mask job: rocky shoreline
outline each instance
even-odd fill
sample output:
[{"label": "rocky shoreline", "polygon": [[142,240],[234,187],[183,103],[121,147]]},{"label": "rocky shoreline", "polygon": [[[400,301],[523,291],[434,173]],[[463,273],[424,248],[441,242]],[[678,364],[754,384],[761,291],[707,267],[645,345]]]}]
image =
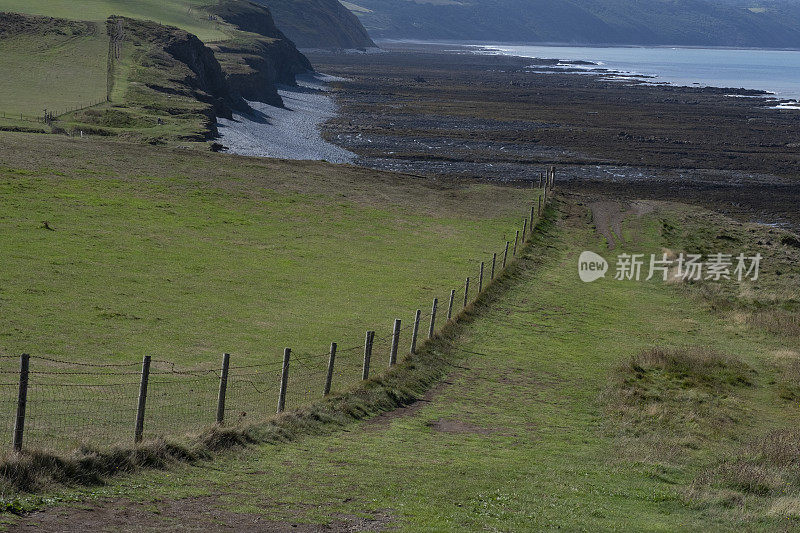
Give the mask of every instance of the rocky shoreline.
[{"label": "rocky shoreline", "polygon": [[324,124],[324,138],[358,155],[358,165],[433,177],[472,178],[511,182],[536,180],[543,165],[558,164],[560,177],[573,189],[606,190],[618,195],[677,200],[700,204],[744,219],[800,229],[800,149],[800,112],[770,108],[762,91],[707,87],[683,87],[646,83],[647,79],[609,80],[603,72],[575,74],[556,67],[553,61],[469,53],[455,46],[393,43],[387,53],[366,55],[319,53],[309,55],[316,68],[348,79],[334,84],[335,96],[343,111]]},{"label": "rocky shoreline", "polygon": [[248,102],[253,111],[246,113],[235,113],[231,119],[220,118],[218,125],[220,135],[218,140],[226,151],[239,155],[299,160],[323,160],[334,163],[348,163],[356,159],[356,155],[322,138],[320,128],[324,122],[337,116],[338,106],[328,94],[328,83],[337,79],[314,73],[297,76],[297,86],[280,86],[278,91],[283,103],[282,107],[256,101]]}]

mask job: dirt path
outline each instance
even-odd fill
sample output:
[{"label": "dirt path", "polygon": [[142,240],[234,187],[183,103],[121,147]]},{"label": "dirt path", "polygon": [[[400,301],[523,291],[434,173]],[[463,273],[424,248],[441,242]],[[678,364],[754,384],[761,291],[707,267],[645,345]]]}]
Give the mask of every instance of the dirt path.
[{"label": "dirt path", "polygon": [[609,249],[613,249],[625,243],[625,239],[622,229],[622,224],[625,219],[629,217],[638,217],[653,211],[653,205],[646,202],[635,202],[631,203],[601,199],[593,201],[588,204],[592,214],[593,221],[597,231],[606,239]]},{"label": "dirt path", "polygon": [[167,499],[152,503],[143,503],[122,499],[104,500],[78,507],[48,510],[31,514],[24,520],[8,529],[15,532],[75,532],[80,531],[103,532],[219,532],[223,531],[250,532],[295,532],[299,533],[324,531],[338,533],[357,531],[382,531],[393,520],[388,514],[374,518],[345,515],[340,515],[327,525],[305,524],[297,522],[268,520],[258,514],[233,512],[225,509],[220,495],[180,499]]}]

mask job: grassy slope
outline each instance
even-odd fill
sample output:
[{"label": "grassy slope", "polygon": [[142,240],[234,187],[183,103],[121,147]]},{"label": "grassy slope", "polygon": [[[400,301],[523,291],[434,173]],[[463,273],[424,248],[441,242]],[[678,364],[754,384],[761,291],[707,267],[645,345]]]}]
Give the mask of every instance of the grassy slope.
[{"label": "grassy slope", "polygon": [[[124,26],[125,39],[119,58],[114,60],[113,83],[110,102],[59,117],[58,127],[68,131],[104,135],[153,144],[181,143],[185,146],[205,147],[201,142],[207,139],[214,126],[211,118],[214,114],[213,96],[197,88],[200,76],[182,61],[165,52],[164,47],[171,41],[186,43],[190,37],[183,32],[146,22],[125,19]],[[231,94],[224,94],[227,103],[237,101]]]},{"label": "grassy slope", "polygon": [[227,33],[215,21],[210,21],[201,7],[216,3],[212,0],[139,0],[132,2],[125,0],[82,0],[78,8],[72,0],[4,0],[0,6],[1,11],[16,12],[77,20],[105,21],[111,14],[154,21],[159,23],[178,27],[196,35],[202,40],[207,42],[227,39]]},{"label": "grassy slope", "polygon": [[[184,365],[217,364],[222,351],[232,352],[235,365],[279,361],[285,346],[292,347],[297,355],[324,353],[332,340],[344,347],[360,345],[366,329],[376,329],[381,340],[376,350],[376,368],[384,368],[384,341],[396,316],[408,323],[417,308],[429,309],[434,296],[445,302],[450,289],[459,287],[466,275],[477,276],[478,261],[491,259],[521,222],[535,191],[479,185],[441,185],[359,169],[304,162],[293,163],[171,151],[113,143],[92,143],[56,137],[37,138],[37,159],[30,158],[28,134],[6,134],[0,138],[5,152],[0,174],[0,252],[5,259],[0,278],[0,354],[48,355],[79,361],[138,361],[144,353]],[[337,388],[358,378],[359,353],[341,354]],[[54,231],[42,229],[45,220]]]},{"label": "grassy slope", "polygon": [[[119,136],[127,139],[156,144],[203,141],[208,133],[208,104],[198,101],[191,93],[185,81],[194,75],[185,65],[165,55],[158,42],[165,32],[161,26],[152,25],[148,42],[146,24],[135,39],[130,27],[119,58],[115,63],[111,102],[107,104],[109,39],[105,22],[73,22],[57,19],[52,23],[47,19],[30,18],[24,33],[14,34],[0,41],[0,67],[17,74],[0,80],[0,89],[9,96],[0,101],[0,128],[11,131],[54,131]],[[53,127],[40,123],[45,108],[58,118]],[[153,88],[165,88],[169,94]]]},{"label": "grassy slope", "polygon": [[[12,3],[1,8],[57,17],[99,19],[95,22],[84,22],[29,18],[23,32],[10,21],[12,35],[16,30],[22,33],[0,41],[0,65],[10,72],[24,72],[0,82],[0,86],[10,97],[0,102],[0,129],[11,131],[29,131],[97,135],[153,144],[171,144],[207,150],[207,141],[216,130],[211,115],[227,116],[225,110],[212,111],[210,103],[216,98],[224,98],[227,104],[246,109],[234,84],[231,92],[202,95],[198,87],[215,86],[200,78],[210,67],[193,72],[172,54],[166,54],[163,48],[168,39],[176,40],[178,32],[169,30],[173,26],[197,35],[206,41],[226,41],[225,53],[219,53],[228,74],[235,74],[236,82],[247,88],[241,96],[276,103],[280,100],[274,88],[274,83],[291,83],[294,73],[311,67],[290,43],[239,31],[221,19],[232,11],[269,35],[277,31],[267,25],[268,14],[263,9],[232,2],[220,6],[208,1],[182,2],[139,2],[135,4],[108,1],[92,3],[79,12],[60,2]],[[105,16],[119,14],[139,18],[124,23],[121,56],[114,60],[111,75],[110,103],[104,102],[108,85],[108,38]],[[46,107],[58,117],[52,127],[37,122]],[[80,40],[68,35],[83,27],[91,27],[94,32]],[[218,15],[213,23],[204,7],[213,7]],[[211,33],[203,27],[212,23],[216,29]],[[78,70],[65,68],[67,64],[81,66]],[[241,81],[243,73],[252,77]],[[152,20],[168,25],[153,24]]]},{"label": "grassy slope", "polygon": [[61,115],[67,108],[86,107],[106,98],[108,39],[103,23],[95,26],[92,34],[74,36],[55,34],[37,35],[23,34],[0,40],[0,71],[13,74],[0,77],[0,91],[3,95],[0,112],[8,114],[9,118],[22,114],[28,117],[41,117],[45,108]]},{"label": "grassy slope", "polygon": [[[709,312],[693,292],[659,283],[602,281],[587,286],[578,280],[573,268],[582,249],[599,249],[601,241],[588,227],[585,212],[574,209],[559,229],[547,231],[526,256],[522,269],[509,282],[510,290],[489,308],[478,307],[474,321],[459,335],[451,352],[456,370],[432,401],[403,416],[362,423],[358,430],[305,439],[293,444],[255,447],[204,466],[183,466],[164,472],[121,479],[103,488],[59,494],[60,498],[84,500],[115,498],[114,502],[96,505],[92,515],[123,506],[140,526],[156,529],[179,520],[184,526],[261,519],[335,524],[365,516],[394,522],[403,531],[567,529],[572,530],[695,530],[701,527],[716,530],[767,529],[796,524],[798,516],[789,504],[770,514],[771,498],[749,493],[739,505],[689,496],[687,489],[700,473],[770,429],[797,426],[798,414],[774,387],[775,368],[771,364],[776,353],[785,353],[788,340],[740,326],[723,314]],[[665,458],[657,447],[642,455],[608,415],[605,397],[626,361],[643,350],[654,347],[709,346],[736,357],[754,369],[754,386],[728,393],[737,410],[713,437],[704,431],[702,418],[686,427],[701,426],[694,440],[680,443],[675,454]],[[625,226],[634,252],[658,251],[664,243],[661,222],[665,220],[693,235],[700,226],[687,226],[687,210],[662,209],[653,215]],[[704,215],[703,230],[716,225],[720,220]],[[674,439],[670,429],[655,429],[664,441]],[[193,498],[202,498],[202,511],[196,512]]]}]

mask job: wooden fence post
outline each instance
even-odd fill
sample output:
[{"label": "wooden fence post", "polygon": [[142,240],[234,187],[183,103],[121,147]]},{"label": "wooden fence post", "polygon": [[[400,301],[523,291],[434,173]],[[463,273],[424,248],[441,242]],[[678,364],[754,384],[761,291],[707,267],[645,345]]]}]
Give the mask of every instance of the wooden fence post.
[{"label": "wooden fence post", "polygon": [[497,254],[496,251],[493,255],[492,265],[491,272],[491,280],[493,280],[495,276],[496,264]]},{"label": "wooden fence post", "polygon": [[468,277],[467,276],[465,285],[464,302],[464,307],[466,307],[468,303],[469,287],[470,282],[470,278]]},{"label": "wooden fence post", "polygon": [[291,353],[291,348],[285,348],[284,353],[279,398],[277,413],[282,413],[285,409],[285,403],[288,384],[289,370],[289,365]]},{"label": "wooden fence post", "polygon": [[401,323],[401,319],[395,319],[393,329],[389,365],[390,367],[396,365],[397,361],[397,356],[399,345]]},{"label": "wooden fence post", "polygon": [[141,442],[143,438],[144,418],[145,412],[147,391],[148,387],[151,358],[150,356],[144,356],[143,360],[137,410],[135,430],[135,443]]},{"label": "wooden fence post", "polygon": [[483,288],[484,268],[485,267],[484,262],[481,262],[480,264],[479,285],[478,295],[479,294],[481,293]]},{"label": "wooden fence post", "polygon": [[369,376],[370,364],[372,350],[372,346],[374,339],[374,331],[367,331],[366,334],[365,341],[364,358],[362,376],[362,380],[367,380]]},{"label": "wooden fence post", "polygon": [[228,353],[223,354],[222,365],[219,388],[216,422],[220,425],[224,423],[226,392],[228,379],[230,356]]},{"label": "wooden fence post", "polygon": [[530,211],[530,222],[529,227],[530,231],[529,235],[529,239],[532,238],[533,234],[535,215],[535,207],[536,206],[532,205]]},{"label": "wooden fence post", "polygon": [[451,290],[451,294],[450,294],[448,310],[447,318],[448,320],[452,319],[452,314],[454,302],[455,293],[456,291],[455,290]]},{"label": "wooden fence post", "polygon": [[328,395],[330,393],[334,368],[335,360],[337,349],[337,343],[333,342],[330,347],[330,352],[326,380],[324,388],[323,397]]},{"label": "wooden fence post", "polygon": [[519,230],[516,231],[516,232],[513,251],[513,256],[516,257],[517,248],[518,244],[519,236]]},{"label": "wooden fence post", "polygon": [[22,354],[20,358],[20,369],[18,395],[17,409],[13,437],[13,448],[15,452],[21,452],[22,448],[25,420],[27,401],[27,396],[29,380],[29,364],[30,358],[28,354]]},{"label": "wooden fence post", "polygon": [[527,217],[523,222],[522,240],[523,244],[526,240],[527,232]]},{"label": "wooden fence post", "polygon": [[416,348],[420,321],[421,317],[421,310],[419,309],[416,311],[414,325],[412,331],[412,335],[410,353],[412,354],[416,354]]},{"label": "wooden fence post", "polygon": [[438,298],[434,298],[432,307],[430,324],[429,329],[428,337],[429,339],[433,338],[435,330],[436,317],[438,308]]},{"label": "wooden fence post", "polygon": [[538,212],[541,217],[542,211],[542,198],[541,193],[540,196],[538,198]]},{"label": "wooden fence post", "polygon": [[505,269],[506,267],[509,248],[510,243],[508,240],[506,243],[503,259],[502,268]]}]

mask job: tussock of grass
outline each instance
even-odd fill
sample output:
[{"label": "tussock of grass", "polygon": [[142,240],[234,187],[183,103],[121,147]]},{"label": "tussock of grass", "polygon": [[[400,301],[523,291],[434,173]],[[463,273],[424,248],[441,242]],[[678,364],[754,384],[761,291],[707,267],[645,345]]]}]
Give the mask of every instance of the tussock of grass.
[{"label": "tussock of grass", "polygon": [[717,466],[706,471],[698,477],[692,488],[694,499],[708,499],[722,491],[728,494],[732,491],[743,496],[753,495],[758,496],[783,496],[800,491],[800,430],[780,430],[771,432],[746,446],[738,456],[723,461]]},{"label": "tussock of grass", "polygon": [[735,388],[752,386],[754,371],[738,358],[700,347],[677,349],[652,348],[634,356],[620,368],[607,395],[608,404],[619,427],[620,444],[629,455],[647,457],[674,458],[687,449],[693,449],[740,419],[741,415],[737,407]]},{"label": "tussock of grass", "polygon": [[721,389],[727,386],[752,385],[750,378],[751,371],[747,365],[737,358],[729,355],[724,355],[707,348],[698,347],[673,350],[656,348],[643,352],[631,358],[628,364],[629,369],[639,381],[648,373],[660,372],[669,379],[678,383],[684,388],[703,386]]},{"label": "tussock of grass", "polygon": [[777,352],[773,361],[773,365],[776,371],[775,383],[777,388],[777,392],[780,398],[789,401],[795,401],[800,399],[800,353],[787,349]]},{"label": "tussock of grass", "polygon": [[790,337],[800,337],[800,312],[793,312],[780,309],[767,309],[754,312],[746,316],[745,320],[748,325],[755,329],[765,331],[775,335]]}]

